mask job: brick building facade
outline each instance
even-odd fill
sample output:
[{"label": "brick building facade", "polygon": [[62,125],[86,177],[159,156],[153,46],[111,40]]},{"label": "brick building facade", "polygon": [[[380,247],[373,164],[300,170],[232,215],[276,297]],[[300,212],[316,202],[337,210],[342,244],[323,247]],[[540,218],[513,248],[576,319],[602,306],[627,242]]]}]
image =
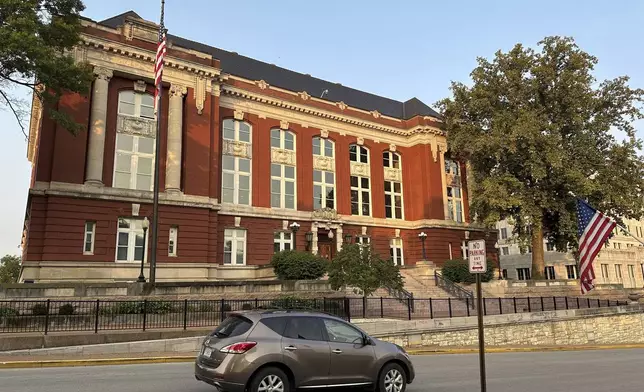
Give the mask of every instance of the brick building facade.
[{"label": "brick building facade", "polygon": [[[419,234],[425,232],[426,259],[439,265],[450,258],[461,258],[465,239],[488,238],[491,257],[495,258],[496,235],[469,223],[466,165],[448,160],[446,139],[438,114],[417,99],[400,102],[348,88],[170,35],[164,75],[164,92],[159,115],[161,126],[158,280],[251,279],[269,277],[273,272],[265,267],[275,250],[295,247],[332,258],[345,242],[370,242],[379,253],[391,256],[399,265],[412,266],[424,259]],[[74,136],[50,120],[46,109],[34,100],[30,129],[28,156],[33,165],[23,242],[23,281],[53,281],[64,280],[119,281],[136,279],[144,246],[149,247],[143,228],[143,219],[151,216],[156,119],[152,106],[153,64],[157,26],[130,12],[99,22],[85,20],[81,43],[71,55],[94,66],[95,79],[89,97],[67,94],[57,105],[81,124],[87,124],[87,131]],[[300,225],[294,239],[292,227]]]}]

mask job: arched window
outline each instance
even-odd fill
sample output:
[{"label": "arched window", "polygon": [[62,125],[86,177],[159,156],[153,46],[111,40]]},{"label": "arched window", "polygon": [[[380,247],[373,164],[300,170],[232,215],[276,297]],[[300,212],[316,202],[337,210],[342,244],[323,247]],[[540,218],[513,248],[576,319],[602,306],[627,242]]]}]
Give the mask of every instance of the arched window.
[{"label": "arched window", "polygon": [[283,149],[291,151],[295,151],[295,134],[292,132],[279,129],[271,129],[271,147]]},{"label": "arched window", "polygon": [[[352,215],[367,216],[371,216],[370,199],[371,199],[370,188],[370,180],[368,164],[369,164],[369,151],[366,147],[355,144],[351,144],[350,147],[350,161],[355,163],[362,164],[362,170],[359,171],[352,168],[352,173],[361,173],[359,174],[351,175],[350,179],[351,191],[351,209]],[[356,165],[356,169],[359,169],[361,165]]]},{"label": "arched window", "polygon": [[445,159],[445,171],[447,179],[446,184],[448,219],[458,222],[463,222],[463,200],[460,168],[457,162]]},{"label": "arched window", "polygon": [[153,186],[153,179],[155,144],[154,134],[149,132],[150,127],[146,127],[140,133],[137,129],[130,127],[125,127],[129,118],[132,117],[151,120],[155,118],[153,96],[149,94],[130,91],[121,91],[118,96],[118,114],[121,118],[118,123],[116,139],[113,181],[112,186],[116,188],[134,189],[138,190],[151,191]]},{"label": "arched window", "polygon": [[[296,209],[296,201],[295,166],[278,162],[271,162],[271,207],[276,208],[287,208],[292,210]],[[295,151],[295,133],[276,128],[271,130],[271,148],[290,151]]]},{"label": "arched window", "polygon": [[384,177],[385,205],[386,218],[400,219],[404,219],[403,206],[402,174],[401,165],[401,159],[398,153],[389,151],[385,151],[383,154]]},{"label": "arched window", "polygon": [[335,174],[333,162],[335,143],[331,140],[318,137],[313,137],[312,142],[314,159],[313,180],[313,208],[316,209],[326,208],[335,209]]},{"label": "arched window", "polygon": [[[251,159],[248,153],[232,155],[232,151],[224,146],[224,152],[222,156],[222,190],[221,199],[222,203],[231,203],[245,205],[251,205]],[[252,133],[252,128],[250,124],[243,121],[229,119],[225,119],[222,126],[224,143],[228,141],[233,142],[241,142],[247,144],[247,149],[244,151],[250,151],[251,147]]]}]

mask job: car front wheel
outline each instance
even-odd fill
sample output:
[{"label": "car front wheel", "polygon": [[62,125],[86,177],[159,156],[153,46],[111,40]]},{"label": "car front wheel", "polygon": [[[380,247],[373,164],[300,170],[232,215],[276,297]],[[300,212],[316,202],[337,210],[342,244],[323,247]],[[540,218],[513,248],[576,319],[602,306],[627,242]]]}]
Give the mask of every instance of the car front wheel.
[{"label": "car front wheel", "polygon": [[390,363],[385,366],[382,370],[379,377],[378,386],[378,392],[405,392],[407,384],[404,371],[401,366],[395,363]]},{"label": "car front wheel", "polygon": [[250,385],[249,392],[290,392],[290,386],[288,378],[282,370],[273,367],[269,367],[259,371],[254,377]]}]

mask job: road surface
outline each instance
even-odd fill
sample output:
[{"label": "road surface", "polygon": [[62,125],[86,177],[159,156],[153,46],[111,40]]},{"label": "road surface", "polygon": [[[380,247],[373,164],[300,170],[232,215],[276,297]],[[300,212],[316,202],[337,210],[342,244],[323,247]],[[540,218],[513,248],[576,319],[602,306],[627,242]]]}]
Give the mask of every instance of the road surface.
[{"label": "road surface", "polygon": [[[644,359],[644,349],[618,350],[567,352],[488,354],[487,358],[488,368],[488,391],[493,392],[568,392],[573,391],[596,392],[614,391],[627,392],[638,392],[643,390],[641,370]],[[131,365],[116,366],[0,370],[0,390],[15,392],[85,392],[89,391],[108,392],[214,392],[214,388],[195,381],[192,372],[192,364],[186,363],[171,364]],[[479,377],[477,355],[435,355],[413,357],[418,379],[406,390],[412,392],[434,391],[438,392],[477,391]]]}]

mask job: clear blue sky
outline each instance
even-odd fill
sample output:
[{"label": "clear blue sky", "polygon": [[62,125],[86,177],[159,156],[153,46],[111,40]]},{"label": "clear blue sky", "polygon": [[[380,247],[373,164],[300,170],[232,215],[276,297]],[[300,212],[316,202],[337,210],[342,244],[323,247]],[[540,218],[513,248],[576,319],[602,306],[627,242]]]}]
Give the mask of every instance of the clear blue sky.
[{"label": "clear blue sky", "polygon": [[[166,0],[166,26],[172,34],[205,43],[294,70],[363,90],[401,100],[417,97],[430,105],[449,94],[450,80],[467,81],[477,56],[490,57],[499,49],[507,50],[519,42],[532,47],[547,34],[573,36],[582,48],[600,59],[595,73],[599,80],[629,74],[632,87],[644,87],[644,1],[550,1],[529,2],[512,0],[428,1],[335,0],[315,1],[266,1]],[[3,110],[0,114],[0,127],[3,131],[3,141],[0,145],[1,182],[4,186],[0,208],[3,223],[0,227],[0,253],[18,253],[30,171],[24,139],[9,113]],[[160,0],[85,0],[85,15],[95,20],[101,20],[132,9],[145,19],[159,21]],[[639,123],[639,136],[644,138],[644,125]]]}]

